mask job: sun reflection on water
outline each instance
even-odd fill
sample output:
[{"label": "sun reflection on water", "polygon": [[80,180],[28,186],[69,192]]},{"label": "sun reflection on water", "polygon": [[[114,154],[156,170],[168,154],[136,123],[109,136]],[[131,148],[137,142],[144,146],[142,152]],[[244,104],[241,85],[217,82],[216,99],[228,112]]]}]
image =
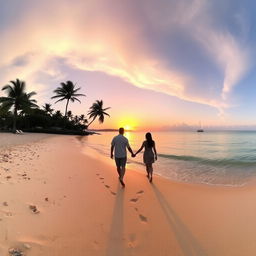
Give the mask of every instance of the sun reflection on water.
[{"label": "sun reflection on water", "polygon": [[126,131],[124,135],[130,142],[133,138],[135,136],[131,133],[133,132]]}]

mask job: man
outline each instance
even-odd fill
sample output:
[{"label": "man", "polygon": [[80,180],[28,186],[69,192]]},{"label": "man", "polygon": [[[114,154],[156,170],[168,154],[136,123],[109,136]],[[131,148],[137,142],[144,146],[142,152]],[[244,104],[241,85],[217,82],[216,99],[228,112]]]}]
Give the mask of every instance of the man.
[{"label": "man", "polygon": [[124,184],[123,180],[125,173],[125,169],[127,158],[127,153],[126,148],[128,149],[132,156],[133,158],[134,156],[134,154],[130,146],[127,138],[123,136],[124,132],[124,128],[119,128],[119,135],[115,136],[112,141],[111,146],[111,157],[113,160],[113,152],[115,149],[115,159],[118,175],[119,173],[119,180],[122,186],[125,187],[125,182]]}]

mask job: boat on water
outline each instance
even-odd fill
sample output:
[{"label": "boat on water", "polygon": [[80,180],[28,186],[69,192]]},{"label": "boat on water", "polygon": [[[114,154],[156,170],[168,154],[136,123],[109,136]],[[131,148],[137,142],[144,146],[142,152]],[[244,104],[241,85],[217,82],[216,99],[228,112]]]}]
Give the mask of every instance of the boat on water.
[{"label": "boat on water", "polygon": [[199,129],[197,129],[197,132],[204,132],[203,128],[202,130],[201,121],[199,124]]}]

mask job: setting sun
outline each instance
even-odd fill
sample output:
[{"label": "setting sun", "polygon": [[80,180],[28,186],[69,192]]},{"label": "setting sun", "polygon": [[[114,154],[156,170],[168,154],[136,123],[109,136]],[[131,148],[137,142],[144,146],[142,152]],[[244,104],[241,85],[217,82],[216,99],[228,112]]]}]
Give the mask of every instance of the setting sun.
[{"label": "setting sun", "polygon": [[128,130],[132,130],[130,125],[126,125],[125,124],[124,129],[130,131]]},{"label": "setting sun", "polygon": [[133,118],[128,118],[130,117],[126,118],[122,120],[119,121],[119,127],[122,127],[127,131],[135,130],[138,124],[138,122]]}]

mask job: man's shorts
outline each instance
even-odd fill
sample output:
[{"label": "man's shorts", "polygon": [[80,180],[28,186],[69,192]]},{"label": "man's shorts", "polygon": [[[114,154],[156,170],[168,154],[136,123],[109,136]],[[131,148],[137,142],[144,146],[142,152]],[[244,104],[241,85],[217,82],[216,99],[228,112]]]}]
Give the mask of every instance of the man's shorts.
[{"label": "man's shorts", "polygon": [[127,157],[123,157],[125,158],[115,158],[116,166],[119,167],[125,167],[127,161]]}]

